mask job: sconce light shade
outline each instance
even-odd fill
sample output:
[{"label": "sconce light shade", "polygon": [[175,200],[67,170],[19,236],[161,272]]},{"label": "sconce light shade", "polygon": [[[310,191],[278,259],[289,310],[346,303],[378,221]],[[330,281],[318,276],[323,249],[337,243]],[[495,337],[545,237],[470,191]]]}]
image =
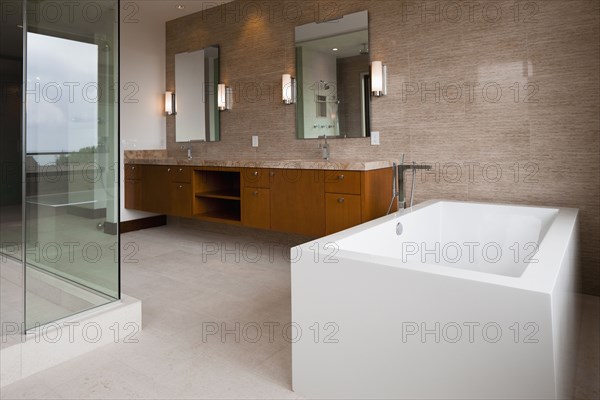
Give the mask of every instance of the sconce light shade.
[{"label": "sconce light shade", "polygon": [[218,109],[222,111],[226,109],[226,85],[224,84],[218,84]]},{"label": "sconce light shade", "polygon": [[176,115],[177,113],[176,108],[176,97],[175,93],[170,91],[166,91],[165,94],[165,111],[166,115]]},{"label": "sconce light shade", "polygon": [[233,98],[232,88],[227,87],[225,84],[218,84],[218,109],[221,111],[228,110],[232,110]]},{"label": "sconce light shade", "polygon": [[289,74],[282,74],[282,97],[283,103],[287,105],[296,103],[296,80]]},{"label": "sconce light shade", "polygon": [[379,97],[387,95],[387,66],[383,65],[382,61],[373,61],[371,65],[371,89],[374,97]]}]

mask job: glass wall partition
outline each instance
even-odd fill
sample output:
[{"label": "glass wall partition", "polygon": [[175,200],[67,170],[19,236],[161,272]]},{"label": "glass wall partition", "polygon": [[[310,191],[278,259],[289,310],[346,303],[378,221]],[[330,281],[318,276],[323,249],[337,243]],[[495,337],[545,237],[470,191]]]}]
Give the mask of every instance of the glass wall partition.
[{"label": "glass wall partition", "polygon": [[23,55],[22,37],[23,37],[22,23],[21,1],[0,0],[0,9],[2,13],[0,20],[0,110],[0,158],[1,162],[0,175],[0,250],[4,255],[21,260],[22,222],[22,144],[21,140]]},{"label": "glass wall partition", "polygon": [[22,227],[23,190],[22,179],[22,142],[21,138],[23,55],[22,36],[22,1],[0,0],[1,17],[0,22],[0,254],[0,320],[1,332],[0,349],[20,343],[24,315],[23,292],[23,269],[21,261],[22,241],[23,234]]},{"label": "glass wall partition", "polygon": [[[4,185],[17,183],[5,179],[2,183],[2,252],[22,255],[24,265],[25,329],[30,329],[116,300],[120,298],[118,224],[118,59],[119,51],[118,24],[119,2],[115,0],[85,1],[28,0],[21,3],[21,14],[24,18],[19,26],[22,38],[23,68],[20,90],[22,116],[18,143],[21,151],[13,149],[6,155],[2,152],[3,174],[5,161],[17,165],[18,187],[13,198],[5,194]],[[17,204],[16,209],[22,213],[23,236],[17,235],[10,223],[21,225],[18,218],[8,219],[5,204]],[[18,193],[23,193],[21,208]],[[15,245],[19,252],[7,244]]]}]

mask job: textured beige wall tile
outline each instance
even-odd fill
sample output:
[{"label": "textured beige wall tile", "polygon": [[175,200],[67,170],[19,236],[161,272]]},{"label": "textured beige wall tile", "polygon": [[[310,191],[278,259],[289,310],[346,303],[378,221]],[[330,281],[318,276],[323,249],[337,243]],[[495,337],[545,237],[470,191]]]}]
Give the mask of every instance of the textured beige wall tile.
[{"label": "textured beige wall tile", "polygon": [[[449,174],[455,162],[467,171],[469,163],[499,164],[504,178],[498,182],[488,179],[454,181],[449,175],[442,179],[419,182],[415,196],[418,201],[435,198],[578,207],[581,211],[582,284],[585,292],[600,295],[600,133],[599,2],[595,0],[558,1],[554,0],[470,2],[377,0],[369,1],[286,1],[265,3],[240,0],[167,23],[167,89],[174,88],[174,54],[217,44],[221,47],[221,80],[236,90],[234,110],[221,113],[222,141],[217,143],[194,144],[194,155],[210,158],[314,158],[319,156],[317,142],[295,140],[295,108],[280,103],[281,74],[295,72],[294,26],[367,9],[369,13],[371,59],[384,61],[389,67],[389,96],[373,100],[372,129],[381,131],[381,146],[370,146],[369,139],[336,140],[331,143],[333,159],[398,158],[400,153],[406,153],[406,161],[441,163],[438,169]],[[186,156],[174,141],[175,119],[167,118],[167,145],[169,157]],[[516,182],[511,177],[516,163],[522,168],[537,168],[534,181],[523,182],[523,171]],[[434,90],[434,94],[407,94],[416,87]],[[250,144],[251,135],[259,135],[261,146],[254,150]],[[458,18],[453,7],[462,3],[462,15]],[[461,97],[457,96],[456,85],[462,86]],[[496,98],[493,91],[501,88],[501,96]],[[252,4],[262,10],[259,18]],[[469,10],[467,3],[479,5]],[[433,11],[421,15],[421,9]],[[471,93],[469,84],[477,84]],[[441,91],[435,94],[436,83]]]}]

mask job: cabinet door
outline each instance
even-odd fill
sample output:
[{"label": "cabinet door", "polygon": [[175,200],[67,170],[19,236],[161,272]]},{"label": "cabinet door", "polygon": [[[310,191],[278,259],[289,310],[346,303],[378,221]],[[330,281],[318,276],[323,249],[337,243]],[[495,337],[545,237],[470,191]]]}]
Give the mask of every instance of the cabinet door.
[{"label": "cabinet door", "polygon": [[130,209],[142,210],[142,184],[141,180],[126,179],[124,187],[125,191],[125,208]]},{"label": "cabinet door", "polygon": [[169,213],[170,209],[169,205],[170,201],[169,189],[171,185],[171,167],[167,166],[145,165],[142,181],[142,202],[143,210],[156,213],[167,214]]},{"label": "cabinet door", "polygon": [[324,175],[323,171],[315,170],[273,169],[270,174],[271,178],[271,229],[278,231],[296,233],[314,237],[323,236],[325,232],[325,208]]},{"label": "cabinet door", "polygon": [[326,196],[326,234],[332,234],[357,225],[361,224],[361,199],[359,195],[352,195],[328,193]]},{"label": "cabinet door", "polygon": [[271,229],[270,208],[270,189],[254,188],[245,188],[243,192],[242,203],[242,221],[245,226],[263,229]]},{"label": "cabinet door", "polygon": [[174,216],[185,217],[190,217],[192,214],[192,187],[190,183],[180,183],[176,182],[170,184],[170,208],[166,214]]}]

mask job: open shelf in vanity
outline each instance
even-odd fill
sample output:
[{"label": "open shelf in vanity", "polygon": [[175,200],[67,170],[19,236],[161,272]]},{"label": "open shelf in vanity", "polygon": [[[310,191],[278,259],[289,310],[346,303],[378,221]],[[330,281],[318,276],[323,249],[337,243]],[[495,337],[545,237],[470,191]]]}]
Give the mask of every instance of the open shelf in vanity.
[{"label": "open shelf in vanity", "polygon": [[241,224],[241,211],[240,170],[230,168],[204,167],[194,168],[193,187],[194,192],[193,209],[193,216],[197,218],[218,222],[222,222],[234,224]]}]

